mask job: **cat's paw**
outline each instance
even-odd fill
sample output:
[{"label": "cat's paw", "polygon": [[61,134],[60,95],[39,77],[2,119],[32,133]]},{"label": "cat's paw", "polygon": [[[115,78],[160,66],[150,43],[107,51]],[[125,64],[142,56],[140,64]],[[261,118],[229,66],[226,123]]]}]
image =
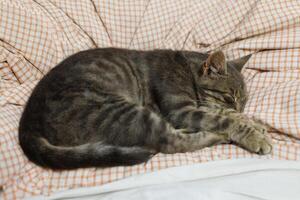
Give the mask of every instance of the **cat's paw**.
[{"label": "cat's paw", "polygon": [[265,133],[266,135],[268,130],[267,128],[262,122],[254,120],[249,120],[249,125],[255,129],[259,132],[265,135]]},{"label": "cat's paw", "polygon": [[241,146],[251,152],[259,154],[264,155],[271,153],[272,149],[272,145],[270,140],[267,136],[266,133],[266,129],[261,129],[257,130],[255,127],[255,130],[252,131],[247,134],[239,143]]}]

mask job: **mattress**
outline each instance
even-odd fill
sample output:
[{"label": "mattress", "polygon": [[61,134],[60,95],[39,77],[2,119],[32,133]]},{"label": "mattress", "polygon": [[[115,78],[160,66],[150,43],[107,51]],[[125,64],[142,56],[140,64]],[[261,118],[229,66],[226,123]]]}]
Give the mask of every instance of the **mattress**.
[{"label": "mattress", "polygon": [[[48,196],[56,192],[85,187],[101,187],[122,179],[174,167],[198,165],[215,161],[247,158],[269,160],[300,161],[300,12],[300,0],[283,1],[279,0],[241,0],[237,1],[217,0],[163,0],[120,1],[116,0],[0,0],[0,170],[0,184],[3,188],[2,199],[22,199],[41,195]],[[221,50],[225,52],[227,59],[232,59],[251,54],[251,58],[242,71],[249,91],[249,100],[244,111],[247,116],[259,119],[272,127],[269,131],[274,147],[271,155],[259,156],[232,145],[226,144],[187,153],[168,155],[159,153],[146,163],[129,167],[93,168],[63,171],[54,171],[41,168],[28,161],[18,143],[18,123],[25,104],[33,88],[46,73],[64,58],[81,50],[109,46],[145,50],[161,48],[168,49],[181,49],[202,52]]]}]

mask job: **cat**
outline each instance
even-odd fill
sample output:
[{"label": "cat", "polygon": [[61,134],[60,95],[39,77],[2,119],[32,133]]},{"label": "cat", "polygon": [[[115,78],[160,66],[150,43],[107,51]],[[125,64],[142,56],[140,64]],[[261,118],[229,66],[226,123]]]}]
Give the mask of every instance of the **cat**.
[{"label": "cat", "polygon": [[266,134],[267,130],[263,125],[248,118],[241,114],[247,100],[247,89],[240,71],[251,55],[236,60],[226,61],[223,51],[218,51],[208,54],[189,51],[157,50],[143,51],[113,48],[98,48],[79,52],[65,59],[43,77],[33,91],[26,105],[20,120],[19,133],[19,141],[22,149],[29,160],[43,167],[55,169],[73,169],[87,167],[101,167],[124,166],[138,164],[146,161],[158,152],[167,153],[188,152],[223,143],[233,143],[251,152],[261,154],[267,154],[271,152],[272,146]]}]

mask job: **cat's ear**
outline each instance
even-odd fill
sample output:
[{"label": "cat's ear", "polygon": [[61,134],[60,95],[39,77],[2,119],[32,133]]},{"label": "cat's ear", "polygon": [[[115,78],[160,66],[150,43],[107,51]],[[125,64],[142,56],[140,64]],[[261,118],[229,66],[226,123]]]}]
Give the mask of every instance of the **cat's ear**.
[{"label": "cat's ear", "polygon": [[221,51],[217,51],[213,53],[209,55],[209,56],[205,62],[203,66],[203,75],[218,74],[226,74],[227,72],[227,68],[226,59],[224,53]]},{"label": "cat's ear", "polygon": [[252,55],[251,54],[246,56],[233,60],[227,62],[232,66],[234,66],[240,73],[242,69],[244,65],[245,65]]}]

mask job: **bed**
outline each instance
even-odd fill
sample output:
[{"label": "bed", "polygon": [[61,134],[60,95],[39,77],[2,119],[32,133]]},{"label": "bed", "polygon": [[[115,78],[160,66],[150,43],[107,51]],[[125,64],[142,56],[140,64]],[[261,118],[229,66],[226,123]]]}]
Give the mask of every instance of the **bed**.
[{"label": "bed", "polygon": [[[275,0],[241,0],[237,1],[217,0],[143,0],[139,1],[131,0],[120,1],[116,0],[0,0],[0,7],[0,144],[0,175],[1,199],[99,199],[162,199],[186,198],[193,199],[275,199],[300,199],[300,179],[299,174],[300,142],[300,2],[296,0],[285,1]],[[41,168],[28,161],[18,144],[18,122],[25,104],[33,88],[48,71],[64,58],[74,53],[85,49],[110,46],[144,50],[161,48],[190,50],[202,52],[221,50],[225,52],[228,60],[251,54],[251,58],[242,71],[248,87],[250,97],[245,109],[245,114],[260,120],[271,126],[269,133],[273,143],[273,150],[270,155],[259,156],[232,145],[220,145],[193,152],[172,155],[158,154],[146,163],[129,167],[93,168],[63,171],[55,171]]]},{"label": "bed", "polygon": [[92,187],[87,187],[55,192],[50,197],[40,196],[36,196],[30,200],[44,199],[51,200],[65,199],[84,200],[100,199],[107,200],[116,200],[125,199],[140,200],[138,199],[151,200],[162,199],[171,200],[175,199],[182,200],[221,200],[251,200],[255,199],[260,200],[281,200],[285,199],[292,200],[299,200],[300,163],[290,161],[271,160],[253,159],[234,159],[232,160],[226,160],[209,162],[170,168],[153,172],[130,177],[104,185],[101,187],[96,186]]}]

